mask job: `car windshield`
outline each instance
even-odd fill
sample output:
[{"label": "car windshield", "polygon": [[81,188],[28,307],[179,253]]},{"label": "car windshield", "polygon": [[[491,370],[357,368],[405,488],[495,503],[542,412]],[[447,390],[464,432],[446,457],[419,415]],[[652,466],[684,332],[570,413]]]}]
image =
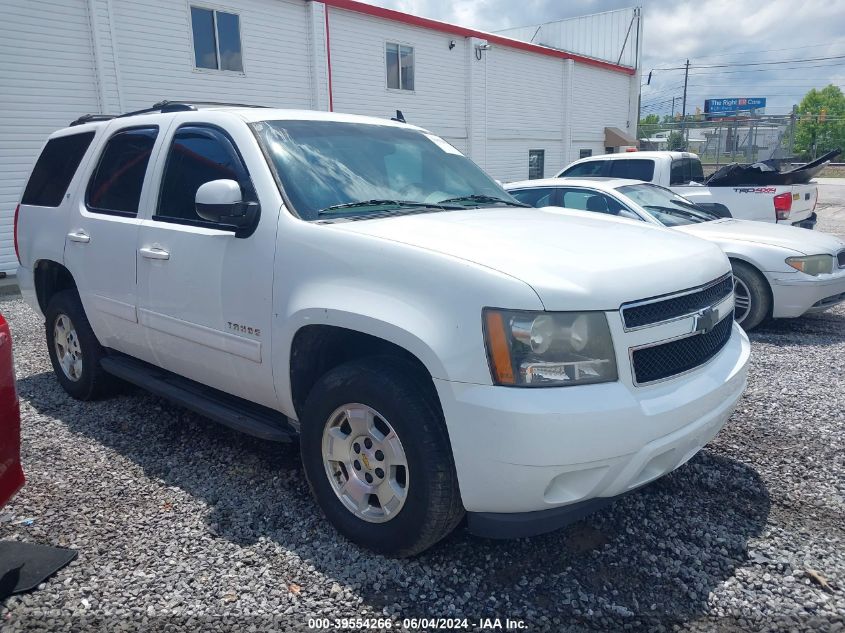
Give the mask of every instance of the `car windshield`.
[{"label": "car windshield", "polygon": [[476,165],[443,139],[414,129],[397,126],[322,120],[280,120],[255,123],[254,128],[296,213],[305,220],[330,220],[334,218],[361,218],[426,211],[437,211],[505,205],[522,206]]},{"label": "car windshield", "polygon": [[675,226],[692,224],[710,221],[718,219],[716,215],[665,188],[652,184],[637,184],[618,187],[616,190],[625,195],[644,208],[656,219],[665,226]]}]

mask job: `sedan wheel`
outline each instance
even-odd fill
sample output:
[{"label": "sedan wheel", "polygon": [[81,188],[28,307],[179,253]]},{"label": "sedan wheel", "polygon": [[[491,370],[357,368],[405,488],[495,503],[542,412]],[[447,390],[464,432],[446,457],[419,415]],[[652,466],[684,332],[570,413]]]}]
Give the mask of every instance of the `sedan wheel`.
[{"label": "sedan wheel", "polygon": [[746,283],[737,277],[734,278],[735,313],[734,314],[735,319],[741,326],[747,318],[752,306],[751,293]]}]

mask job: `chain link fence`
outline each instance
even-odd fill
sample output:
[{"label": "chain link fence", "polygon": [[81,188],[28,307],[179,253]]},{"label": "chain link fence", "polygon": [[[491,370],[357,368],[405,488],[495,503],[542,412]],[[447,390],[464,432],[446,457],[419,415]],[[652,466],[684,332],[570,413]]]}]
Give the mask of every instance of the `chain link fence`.
[{"label": "chain link fence", "polygon": [[641,150],[683,150],[698,154],[703,162],[717,165],[735,162],[746,162],[751,163],[764,160],[793,158],[797,156],[795,139],[797,115],[765,115],[752,118],[732,120],[709,121],[701,120],[673,121],[650,124],[641,124],[637,130]]}]

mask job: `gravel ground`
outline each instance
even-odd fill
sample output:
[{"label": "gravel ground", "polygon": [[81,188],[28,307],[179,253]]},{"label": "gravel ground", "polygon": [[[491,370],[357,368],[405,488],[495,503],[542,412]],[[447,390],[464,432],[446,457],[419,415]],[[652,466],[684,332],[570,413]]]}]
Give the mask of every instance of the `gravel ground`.
[{"label": "gravel ground", "polygon": [[[324,520],[308,494],[295,446],[267,444],[229,431],[145,393],[134,392],[100,403],[78,403],[65,395],[51,374],[39,319],[17,298],[5,298],[0,305],[12,324],[23,417],[23,457],[29,483],[0,517],[0,537],[78,548],[79,558],[31,594],[13,597],[0,606],[0,628],[11,631],[80,629],[305,630],[311,617],[393,616],[397,623],[408,617],[467,617],[475,627],[481,618],[519,619],[529,631],[610,630],[845,630],[845,312],[844,308],[790,322],[777,322],[754,333],[750,385],[733,418],[712,444],[680,470],[569,528],[543,537],[501,542],[470,537],[462,527],[441,544],[415,559],[398,561],[375,556],[344,541]],[[845,235],[845,208],[829,206],[820,210],[820,229]]]}]

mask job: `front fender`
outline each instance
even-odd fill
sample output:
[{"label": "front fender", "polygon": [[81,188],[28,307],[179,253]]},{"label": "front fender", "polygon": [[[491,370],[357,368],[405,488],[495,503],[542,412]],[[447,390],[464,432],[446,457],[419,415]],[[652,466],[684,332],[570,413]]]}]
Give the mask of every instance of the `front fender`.
[{"label": "front fender", "polygon": [[416,357],[435,379],[481,384],[491,384],[482,331],[482,310],[485,306],[542,311],[543,304],[530,285],[503,273],[447,255],[380,238],[344,230],[341,225],[317,225],[296,221],[279,230],[284,238],[277,251],[274,287],[273,364],[277,396],[284,411],[290,416],[294,411],[289,372],[291,346],[297,331],[308,325],[325,325],[341,327],[385,340],[402,348]]}]

